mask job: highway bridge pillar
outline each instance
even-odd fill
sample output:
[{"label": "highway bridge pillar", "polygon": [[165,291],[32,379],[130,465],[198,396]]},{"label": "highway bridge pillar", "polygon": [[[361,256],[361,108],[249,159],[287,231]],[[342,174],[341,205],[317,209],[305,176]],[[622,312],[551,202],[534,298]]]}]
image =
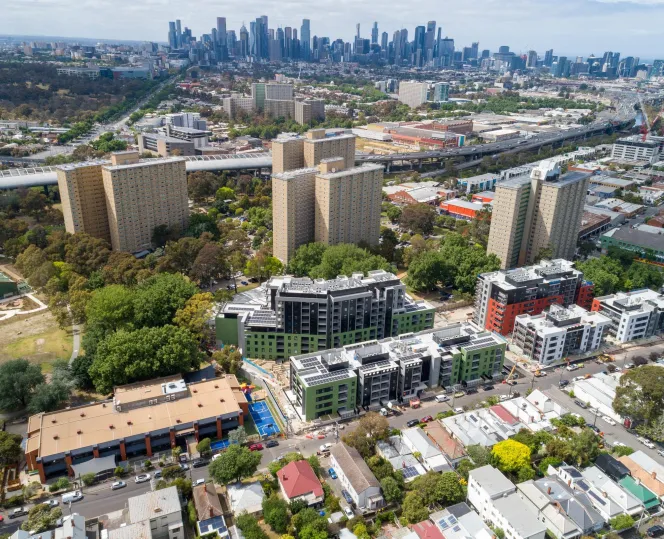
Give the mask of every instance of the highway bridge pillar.
[{"label": "highway bridge pillar", "polygon": [[385,170],[386,173],[390,173],[390,163],[388,160]]}]

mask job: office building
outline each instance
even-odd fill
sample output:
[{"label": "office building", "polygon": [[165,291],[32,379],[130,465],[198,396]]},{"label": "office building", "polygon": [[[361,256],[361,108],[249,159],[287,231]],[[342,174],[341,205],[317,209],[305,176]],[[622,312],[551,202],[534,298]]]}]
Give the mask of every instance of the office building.
[{"label": "office building", "polygon": [[109,162],[100,160],[98,161],[89,161],[72,164],[62,165],[57,168],[58,187],[61,198],[65,229],[69,234],[85,233],[104,240],[110,245],[111,240],[104,187],[101,178],[101,167]]},{"label": "office building", "polygon": [[378,164],[367,164],[347,169],[343,168],[344,158],[331,158],[322,160],[319,166],[320,170],[315,179],[315,241],[331,245],[343,243],[364,243],[377,246],[380,232],[380,218],[382,198],[383,166]]},{"label": "office building", "polygon": [[542,250],[551,249],[553,258],[573,259],[581,224],[589,174],[580,172],[572,172],[562,175],[558,166],[552,161],[544,160],[532,172],[530,177],[517,177],[497,184],[492,214],[492,220],[487,251],[498,256],[504,269],[534,263]]},{"label": "office building", "polygon": [[191,441],[208,437],[222,439],[223,433],[244,424],[244,418],[248,413],[248,405],[235,376],[229,376],[187,385],[178,375],[159,379],[116,387],[113,399],[49,413],[42,413],[31,416],[28,423],[28,438],[25,452],[28,469],[38,471],[42,484],[51,478],[66,475],[73,476],[76,465],[101,463],[107,457],[112,457],[111,471],[117,462],[140,456],[150,457],[155,453],[168,450]]},{"label": "office building", "polygon": [[156,226],[165,225],[172,229],[186,230],[189,216],[186,173],[184,158],[138,160],[138,152],[122,152],[111,155],[111,164],[102,167],[102,181],[106,199],[107,215],[110,231],[111,243],[113,250],[135,253],[152,247],[152,235]]},{"label": "office building", "polygon": [[553,303],[544,313],[538,315],[522,314],[516,316],[514,325],[513,338],[513,343],[520,348],[524,355],[544,366],[559,362],[570,356],[596,351],[602,343],[604,332],[611,323],[609,318],[597,312],[590,312],[576,305],[565,307]]},{"label": "office building", "polygon": [[282,135],[272,141],[272,170],[273,174],[279,174],[288,171],[304,168],[305,164],[304,157],[304,138],[299,136],[286,136]]},{"label": "office building", "polygon": [[295,121],[301,125],[310,125],[315,121],[321,121],[325,119],[325,104],[323,100],[308,99],[301,101],[295,101],[294,116]]},{"label": "office building", "polygon": [[325,129],[312,129],[306,133],[304,141],[304,167],[311,167],[316,166],[324,159],[339,157],[343,158],[343,164],[342,168],[348,169],[354,166],[355,162],[355,136],[351,134],[340,134],[327,137]]},{"label": "office building", "polygon": [[506,336],[512,332],[516,316],[523,314],[538,315],[551,305],[556,304],[567,306],[575,304],[587,309],[591,308],[594,286],[583,279],[583,273],[573,267],[573,263],[566,260],[559,259],[550,261],[544,260],[536,265],[512,270],[491,272],[482,274],[477,278],[474,321],[479,326]]},{"label": "office building", "polygon": [[399,89],[398,100],[403,103],[414,109],[427,102],[428,98],[428,83],[424,82],[406,81],[401,81],[399,84]]},{"label": "office building", "polygon": [[191,156],[195,155],[196,149],[194,142],[179,138],[152,133],[142,133],[137,135],[139,152],[141,153],[148,152],[154,153],[162,157],[179,156]]},{"label": "office building", "polygon": [[518,493],[515,485],[498,470],[488,465],[469,471],[468,492],[468,500],[487,524],[492,527],[499,527],[505,532],[506,536],[512,539],[545,539],[547,529],[543,522],[539,521]]},{"label": "office building", "polygon": [[187,127],[184,127],[168,124],[166,126],[166,136],[172,138],[184,141],[191,142],[195,148],[200,148],[208,146],[208,141],[211,134],[210,131]]},{"label": "office building", "polygon": [[[386,339],[378,339],[333,349],[290,357],[291,390],[297,411],[304,418],[311,420],[326,414],[347,414],[360,407],[371,409],[383,407],[390,401],[407,402],[429,387],[454,387],[463,383],[472,386],[500,374],[503,364],[506,343],[501,339],[468,323],[463,323]],[[405,329],[430,325],[430,306],[421,303],[422,310],[416,321],[400,324]]]},{"label": "office building", "polygon": [[640,134],[628,137],[620,138],[613,144],[611,155],[612,159],[627,161],[646,161],[652,164],[658,161],[662,152],[664,144],[664,137],[649,137],[644,141]]},{"label": "office building", "polygon": [[629,292],[620,292],[616,294],[594,298],[591,309],[608,317],[612,321],[607,331],[613,338],[622,343],[660,334],[664,331],[664,295],[649,289],[642,289]]},{"label": "office building", "polygon": [[[272,174],[273,226],[273,250],[274,256],[286,264],[292,257],[299,246],[315,241],[315,225],[316,175],[318,171],[317,167],[311,168],[301,168],[284,172]],[[284,154],[283,150],[288,147],[288,142],[277,145],[281,152],[282,160]],[[274,152],[275,142],[273,142],[273,161],[277,156]]]},{"label": "office building", "polygon": [[380,339],[433,327],[433,308],[425,302],[415,302],[406,295],[405,287],[395,275],[381,270],[371,271],[365,279],[361,274],[324,281],[314,281],[308,278],[273,277],[249,299],[243,298],[244,303],[228,303],[216,320],[217,343],[238,345],[247,357],[270,359],[282,359],[294,355],[329,349],[373,339]]}]

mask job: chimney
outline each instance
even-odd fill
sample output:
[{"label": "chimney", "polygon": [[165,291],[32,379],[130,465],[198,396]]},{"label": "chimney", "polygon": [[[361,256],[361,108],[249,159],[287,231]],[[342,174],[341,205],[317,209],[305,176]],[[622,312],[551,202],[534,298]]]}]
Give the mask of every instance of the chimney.
[{"label": "chimney", "polygon": [[212,507],[210,507],[209,510],[209,516],[210,518],[214,517],[214,511]]},{"label": "chimney", "polygon": [[547,490],[547,495],[550,495],[552,490],[551,487],[548,487]]},{"label": "chimney", "polygon": [[653,471],[651,474],[652,479],[656,480],[657,479],[657,475],[656,471]]}]

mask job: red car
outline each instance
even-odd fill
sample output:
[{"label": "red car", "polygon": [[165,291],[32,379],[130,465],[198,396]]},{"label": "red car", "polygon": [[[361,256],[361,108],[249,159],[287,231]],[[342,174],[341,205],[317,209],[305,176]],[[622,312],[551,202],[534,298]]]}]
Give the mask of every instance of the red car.
[{"label": "red car", "polygon": [[422,423],[427,423],[433,421],[433,417],[430,415],[428,416],[426,416],[423,418],[421,420]]},{"label": "red car", "polygon": [[250,445],[249,448],[250,451],[262,451],[263,449],[263,445],[259,443],[255,443]]}]

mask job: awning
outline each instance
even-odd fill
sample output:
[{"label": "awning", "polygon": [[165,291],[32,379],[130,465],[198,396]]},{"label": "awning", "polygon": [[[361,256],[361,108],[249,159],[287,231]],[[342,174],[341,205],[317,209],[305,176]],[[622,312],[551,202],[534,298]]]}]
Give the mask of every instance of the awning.
[{"label": "awning", "polygon": [[93,473],[97,475],[114,471],[117,465],[116,466],[115,456],[107,456],[105,457],[95,458],[81,463],[72,465],[75,477],[80,477],[86,474]]}]

